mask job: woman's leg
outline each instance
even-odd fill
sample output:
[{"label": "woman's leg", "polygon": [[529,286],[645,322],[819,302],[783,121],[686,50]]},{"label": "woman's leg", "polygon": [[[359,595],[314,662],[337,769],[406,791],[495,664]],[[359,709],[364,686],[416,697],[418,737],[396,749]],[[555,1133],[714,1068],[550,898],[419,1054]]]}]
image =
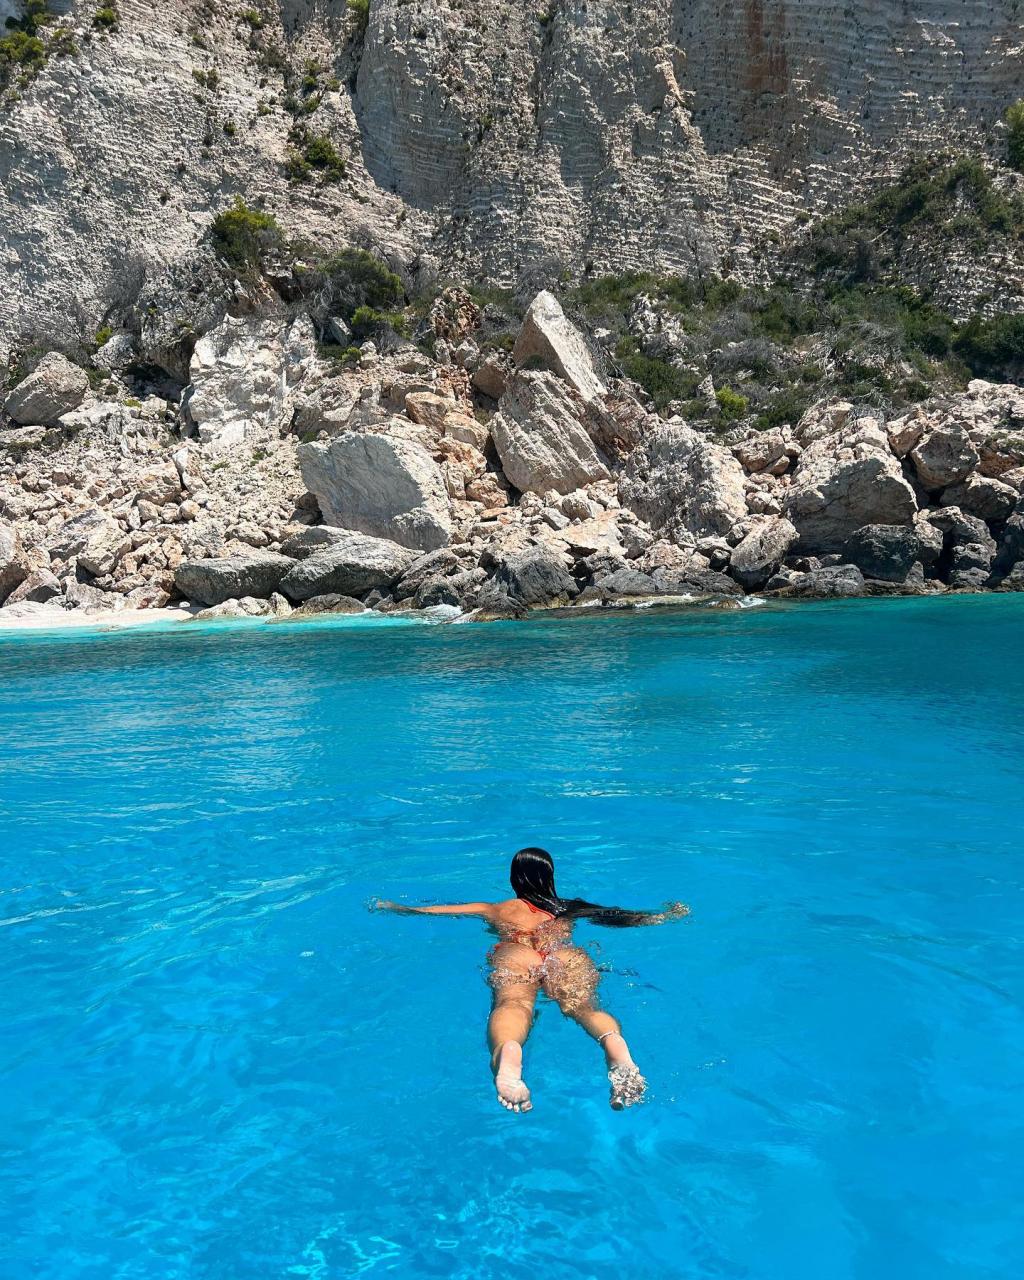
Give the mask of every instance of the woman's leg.
[{"label": "woman's leg", "polygon": [[498,1101],[508,1110],[519,1112],[532,1109],[529,1090],[522,1078],[523,1046],[531,1030],[538,987],[535,973],[543,958],[530,948],[511,943],[501,943],[491,952],[493,1003],[488,1025],[488,1039]]},{"label": "woman's leg", "polygon": [[612,1087],[610,1101],[612,1107],[617,1110],[630,1106],[642,1099],[647,1084],[633,1060],[617,1019],[596,1007],[596,996],[599,974],[590,956],[581,948],[574,947],[562,949],[549,958],[545,968],[544,990],[547,995],[558,1003],[563,1013],[577,1022],[603,1049]]}]

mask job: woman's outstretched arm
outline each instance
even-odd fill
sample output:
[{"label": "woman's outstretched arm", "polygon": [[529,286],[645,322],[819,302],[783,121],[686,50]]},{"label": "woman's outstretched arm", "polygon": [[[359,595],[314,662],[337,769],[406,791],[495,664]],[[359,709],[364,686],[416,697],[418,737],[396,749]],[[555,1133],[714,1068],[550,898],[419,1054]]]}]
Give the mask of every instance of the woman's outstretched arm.
[{"label": "woman's outstretched arm", "polygon": [[386,900],[377,900],[375,904],[376,909],[408,914],[434,914],[464,916],[482,916],[489,919],[495,909],[493,904],[482,902],[427,906],[409,906]]}]

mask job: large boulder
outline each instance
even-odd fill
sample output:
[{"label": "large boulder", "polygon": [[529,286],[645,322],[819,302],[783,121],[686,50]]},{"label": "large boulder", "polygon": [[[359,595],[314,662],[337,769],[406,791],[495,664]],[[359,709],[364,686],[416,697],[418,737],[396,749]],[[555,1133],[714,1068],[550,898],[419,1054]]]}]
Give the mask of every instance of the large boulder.
[{"label": "large boulder", "polygon": [[1003,581],[1011,576],[1020,577],[1024,568],[1024,499],[1006,522],[999,545],[997,555],[993,567],[993,575],[997,581]]},{"label": "large boulder", "polygon": [[580,333],[566,317],[556,298],[545,289],[536,295],[527,312],[512,352],[514,362],[521,367],[528,361],[538,361],[561,377],[587,402],[605,393],[606,387],[597,372],[589,350]]},{"label": "large boulder", "polygon": [[17,531],[9,525],[0,523],[0,605],[24,581],[29,571]]},{"label": "large boulder", "polygon": [[129,538],[109,513],[98,508],[92,508],[68,519],[60,528],[49,548],[52,556],[61,561],[67,561],[76,558],[79,566],[89,573],[98,576],[109,573],[115,566],[131,545]]},{"label": "large boulder", "polygon": [[52,571],[44,567],[40,567],[29,572],[22,582],[8,595],[5,606],[11,608],[20,604],[31,603],[39,604],[58,600],[62,595],[62,587],[60,582]]},{"label": "large boulder", "polygon": [[918,505],[913,490],[903,477],[899,463],[892,453],[886,436],[872,421],[868,425],[854,424],[812,440],[801,455],[783,501],[783,512],[799,531],[801,549],[811,553],[827,553],[840,550],[847,538],[856,530],[868,524],[911,524]]},{"label": "large boulder", "polygon": [[492,579],[502,594],[528,607],[540,607],[566,603],[578,594],[577,584],[559,555],[550,547],[535,546],[513,554],[500,556]]},{"label": "large boulder", "polygon": [[622,502],[656,531],[677,539],[687,535],[698,537],[727,534],[735,523],[747,516],[743,468],[730,451],[714,444],[688,426],[670,423],[655,428],[631,454],[619,481],[619,497]]},{"label": "large boulder", "polygon": [[785,586],[779,589],[776,594],[783,597],[810,598],[844,598],[860,596],[865,593],[865,580],[859,568],[848,563],[835,566],[821,567],[793,575]]},{"label": "large boulder", "polygon": [[979,453],[965,428],[957,424],[948,424],[928,431],[909,453],[922,487],[930,491],[936,491],[964,480],[979,463]]},{"label": "large boulder", "polygon": [[347,596],[358,596],[374,589],[389,587],[401,578],[416,557],[413,551],[392,541],[352,531],[344,531],[344,536],[333,540],[293,564],[280,582],[280,590],[292,600],[304,600],[321,595],[335,594]]},{"label": "large boulder", "polygon": [[996,557],[997,545],[984,521],[968,514],[953,506],[930,510],[927,514],[928,522],[943,533],[944,539],[944,557],[948,560],[950,585],[954,587],[976,589],[986,585]]},{"label": "large boulder", "polygon": [[585,403],[553,375],[545,372],[520,372],[500,401],[499,410],[490,421],[490,431],[506,477],[517,489],[541,494],[553,490],[563,494],[608,476],[608,470],[588,431],[589,412]]},{"label": "large boulder", "polygon": [[324,518],[329,524],[390,540],[410,549],[430,550],[448,543],[451,530],[451,506],[443,476],[430,454],[419,444],[392,436],[348,432],[328,442],[300,445],[296,451],[304,482],[317,499]]},{"label": "large boulder", "polygon": [[82,369],[57,352],[50,352],[42,358],[33,372],[15,386],[7,396],[4,406],[5,411],[14,422],[27,426],[56,426],[61,416],[77,408],[83,401],[89,389],[88,377]]},{"label": "large boulder", "polygon": [[209,606],[219,604],[227,600],[248,597],[266,599],[277,590],[282,579],[295,563],[291,558],[275,553],[261,551],[215,559],[185,559],[176,567],[174,574],[174,586],[186,598]]},{"label": "large boulder", "polygon": [[781,564],[798,537],[797,529],[785,517],[771,517],[757,523],[732,551],[729,564],[730,573],[746,590],[760,590]]},{"label": "large boulder", "polygon": [[986,521],[1004,521],[1014,509],[1019,495],[1014,487],[995,478],[974,474],[944,490],[940,501],[942,506],[956,506],[968,514]]},{"label": "large boulder", "polygon": [[301,380],[314,348],[313,337],[308,319],[301,317],[286,328],[273,321],[227,317],[197,342],[189,366],[190,385],[182,402],[203,444],[220,450],[244,441],[253,426],[278,426],[284,418],[288,390]]},{"label": "large boulder", "polygon": [[845,561],[858,567],[866,578],[903,583],[920,553],[920,539],[913,526],[872,524],[861,527],[847,539],[842,552]]}]

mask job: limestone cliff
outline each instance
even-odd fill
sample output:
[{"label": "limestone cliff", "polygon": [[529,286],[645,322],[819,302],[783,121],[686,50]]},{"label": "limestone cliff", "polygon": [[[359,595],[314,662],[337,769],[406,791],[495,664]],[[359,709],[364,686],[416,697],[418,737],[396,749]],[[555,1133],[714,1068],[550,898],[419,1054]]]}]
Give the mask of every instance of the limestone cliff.
[{"label": "limestone cliff", "polygon": [[[1024,92],[1024,32],[1018,0],[557,0],[526,6],[496,0],[370,0],[368,15],[338,0],[121,0],[98,21],[95,0],[53,0],[45,65],[9,78],[0,113],[0,336],[97,323],[108,297],[142,270],[181,259],[235,193],[267,208],[294,235],[373,246],[411,272],[545,285],[563,275],[644,266],[695,274],[726,270],[753,277],[771,241],[804,214],[847,201],[876,176],[896,172],[911,153],[937,144],[999,155],[1002,112]],[[18,0],[2,0],[2,14],[21,15]]]}]

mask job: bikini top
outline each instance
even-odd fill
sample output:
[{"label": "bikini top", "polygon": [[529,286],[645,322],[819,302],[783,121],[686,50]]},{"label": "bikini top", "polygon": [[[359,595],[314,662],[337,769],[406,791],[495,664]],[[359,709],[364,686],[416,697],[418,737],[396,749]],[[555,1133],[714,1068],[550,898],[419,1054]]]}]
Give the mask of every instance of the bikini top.
[{"label": "bikini top", "polygon": [[525,899],[518,899],[524,902],[533,913],[546,916],[549,920],[553,920],[556,918],[553,913],[537,907],[532,903]]}]

